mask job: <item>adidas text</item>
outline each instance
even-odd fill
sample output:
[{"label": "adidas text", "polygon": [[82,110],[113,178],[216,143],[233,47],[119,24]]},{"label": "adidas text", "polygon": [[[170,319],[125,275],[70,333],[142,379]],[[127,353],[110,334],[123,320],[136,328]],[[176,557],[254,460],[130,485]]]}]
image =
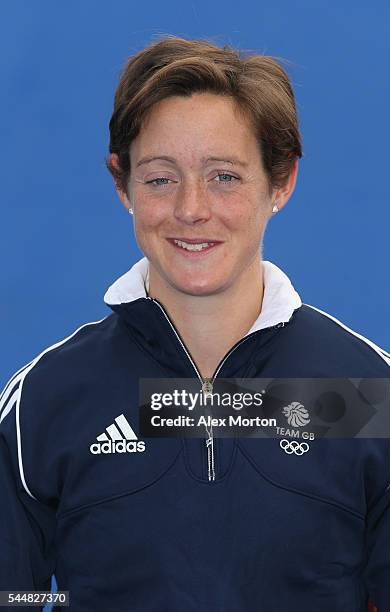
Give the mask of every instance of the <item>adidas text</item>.
[{"label": "adidas text", "polygon": [[114,442],[110,440],[105,442],[98,442],[91,444],[90,449],[91,454],[104,454],[123,453],[130,452],[128,453],[143,452],[145,449],[145,441],[135,441],[137,440],[130,441],[122,440]]}]

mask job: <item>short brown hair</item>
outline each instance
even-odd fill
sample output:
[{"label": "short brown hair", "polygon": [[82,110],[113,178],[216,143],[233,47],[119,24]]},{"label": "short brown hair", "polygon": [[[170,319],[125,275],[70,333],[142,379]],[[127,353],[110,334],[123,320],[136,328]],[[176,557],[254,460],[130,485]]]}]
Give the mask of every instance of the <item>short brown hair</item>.
[{"label": "short brown hair", "polygon": [[288,75],[278,62],[272,57],[263,55],[244,55],[227,44],[221,48],[207,40],[190,40],[170,35],[153,43],[129,58],[122,72],[119,84],[115,94],[114,109],[109,125],[110,133],[109,151],[118,155],[119,171],[106,158],[106,165],[119,188],[126,193],[130,172],[130,144],[137,136],[148,113],[157,102],[174,95],[188,96],[196,92],[208,92],[231,97],[252,123],[269,183],[270,193],[273,187],[281,187],[286,183],[296,159],[303,156],[294,95]]}]

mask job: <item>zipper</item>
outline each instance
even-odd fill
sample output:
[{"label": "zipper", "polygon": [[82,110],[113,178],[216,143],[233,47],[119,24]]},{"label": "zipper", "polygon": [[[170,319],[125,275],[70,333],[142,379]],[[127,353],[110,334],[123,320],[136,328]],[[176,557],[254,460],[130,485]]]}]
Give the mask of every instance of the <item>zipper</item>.
[{"label": "zipper", "polygon": [[[230,355],[246,340],[250,337],[263,330],[257,330],[239,340],[226,354],[220,362],[217,367],[211,378],[203,378],[189,352],[171,321],[164,308],[159,301],[147,295],[146,299],[148,299],[159,306],[169,324],[192,365],[201,383],[201,389],[205,398],[213,392],[213,385],[216,377],[224,364]],[[207,450],[208,476],[208,481],[215,481],[214,438],[211,424],[210,429],[205,426],[208,438],[207,436],[205,443]],[[284,322],[270,327],[284,327],[285,323]]]}]

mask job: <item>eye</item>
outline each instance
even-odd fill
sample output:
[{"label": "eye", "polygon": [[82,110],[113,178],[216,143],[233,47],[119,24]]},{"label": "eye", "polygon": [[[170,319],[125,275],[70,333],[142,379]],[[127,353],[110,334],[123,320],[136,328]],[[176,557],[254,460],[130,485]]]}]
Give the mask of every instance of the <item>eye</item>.
[{"label": "eye", "polygon": [[150,184],[157,187],[162,186],[164,186],[168,184],[168,182],[161,183],[157,183],[157,181],[169,181],[171,180],[165,177],[158,177],[158,178],[148,181],[147,180],[145,184]]},{"label": "eye", "polygon": [[239,180],[238,177],[234,176],[227,172],[221,171],[223,172],[218,173],[216,178],[219,177],[227,177],[231,180],[216,181],[218,182],[221,182],[223,184],[232,184],[236,181]]}]

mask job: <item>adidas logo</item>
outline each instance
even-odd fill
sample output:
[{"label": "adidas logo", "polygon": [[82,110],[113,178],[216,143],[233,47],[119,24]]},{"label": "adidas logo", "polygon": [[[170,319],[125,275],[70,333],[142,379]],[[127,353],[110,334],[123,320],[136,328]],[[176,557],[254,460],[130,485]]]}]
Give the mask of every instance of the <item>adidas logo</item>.
[{"label": "adidas logo", "polygon": [[145,441],[139,441],[135,433],[127,420],[123,414],[122,414],[115,418],[115,422],[105,429],[107,433],[103,433],[96,438],[98,442],[90,444],[90,452],[93,454],[99,454],[128,453],[143,452],[145,449]]}]

